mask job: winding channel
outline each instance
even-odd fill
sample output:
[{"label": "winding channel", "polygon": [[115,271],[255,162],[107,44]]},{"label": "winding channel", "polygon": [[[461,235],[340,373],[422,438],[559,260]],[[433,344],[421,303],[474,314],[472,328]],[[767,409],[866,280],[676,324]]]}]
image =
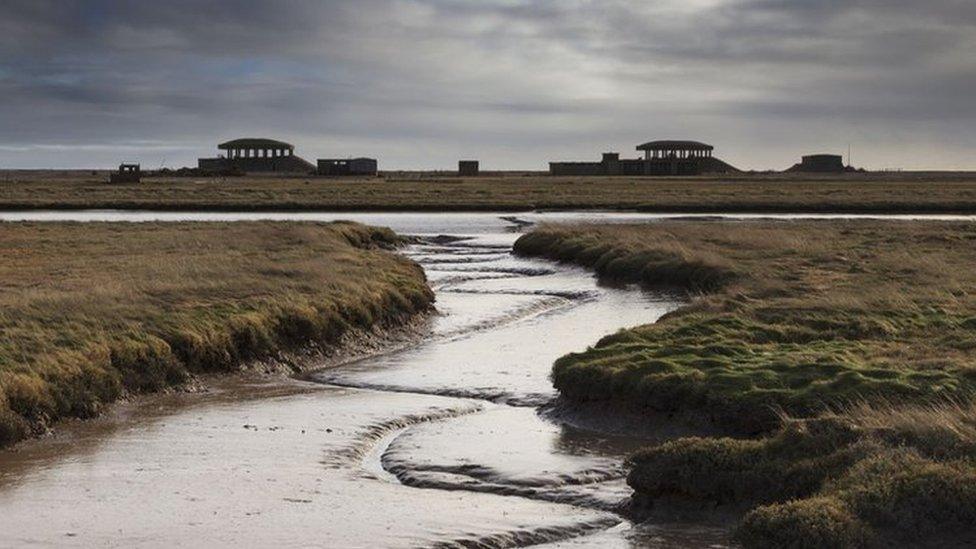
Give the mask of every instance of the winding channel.
[{"label": "winding channel", "polygon": [[[56,436],[20,445],[14,451],[0,452],[0,546],[233,546],[412,547],[703,547],[727,545],[727,531],[723,527],[675,522],[634,525],[622,511],[629,495],[620,463],[632,450],[673,435],[665,430],[625,436],[582,426],[551,410],[555,394],[548,377],[553,361],[622,328],[652,322],[681,303],[673,296],[600,286],[586,270],[512,256],[511,247],[526,219],[536,223],[544,214],[510,219],[492,214],[337,214],[330,216],[392,227],[422,240],[403,252],[423,265],[437,296],[438,313],[420,344],[286,381],[226,381],[204,395],[165,395],[118,408],[101,420],[64,425]],[[156,220],[154,214],[72,212],[74,220]],[[560,220],[634,221],[635,214],[554,214]],[[0,220],[16,220],[25,214],[0,214]],[[165,214],[167,220],[184,219],[188,214]]]}]

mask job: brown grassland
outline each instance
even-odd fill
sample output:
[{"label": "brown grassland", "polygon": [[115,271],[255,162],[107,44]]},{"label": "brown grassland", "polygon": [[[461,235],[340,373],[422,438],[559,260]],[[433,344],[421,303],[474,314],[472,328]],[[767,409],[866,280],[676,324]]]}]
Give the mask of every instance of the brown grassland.
[{"label": "brown grassland", "polygon": [[563,398],[579,403],[598,403],[641,413],[702,417],[729,429],[737,438],[685,438],[647,449],[632,457],[629,483],[636,490],[635,507],[675,498],[742,508],[746,512],[736,534],[747,547],[876,547],[908,544],[942,546],[964,543],[976,534],[976,409],[971,400],[976,378],[976,224],[939,222],[829,221],[731,223],[671,222],[637,226],[544,226],[518,240],[516,252],[587,265],[605,278],[650,285],[680,286],[692,292],[691,304],[655,323],[610,335],[587,351],[562,358],[554,366],[552,377]]},{"label": "brown grassland", "polygon": [[0,223],[0,394],[0,446],[41,430],[59,418],[94,416],[104,406],[126,393],[150,392],[182,383],[195,373],[233,371],[246,361],[270,357],[281,351],[336,344],[353,330],[391,326],[431,307],[433,299],[421,267],[387,250],[401,242],[392,231],[350,223],[314,224],[233,223],[225,224],[144,224]]},{"label": "brown grassland", "polygon": [[976,212],[976,173],[877,173],[818,176],[790,174],[745,174],[691,178],[613,177],[555,177],[537,173],[492,175],[470,178],[433,174],[384,174],[378,178],[260,177],[205,178],[146,177],[141,184],[110,185],[105,174],[17,171],[0,174],[0,209],[66,209],[95,208],[187,210],[355,210],[426,211],[449,210],[484,211],[524,211],[536,209],[620,209],[665,212]]}]

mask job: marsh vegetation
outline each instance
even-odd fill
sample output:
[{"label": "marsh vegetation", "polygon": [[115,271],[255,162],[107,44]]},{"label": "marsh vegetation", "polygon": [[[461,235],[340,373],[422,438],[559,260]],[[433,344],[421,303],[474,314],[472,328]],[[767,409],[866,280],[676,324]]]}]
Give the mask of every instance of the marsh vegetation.
[{"label": "marsh vegetation", "polygon": [[126,393],[150,392],[181,384],[196,373],[233,371],[246,361],[271,357],[280,351],[335,344],[352,331],[393,324],[432,307],[433,297],[420,266],[390,251],[401,239],[390,230],[342,222],[326,224],[295,223],[169,224],[91,223],[0,223],[0,252],[6,258],[0,265],[0,414],[0,445],[46,428],[52,421],[67,417],[89,417]]},{"label": "marsh vegetation", "polygon": [[523,237],[514,246],[518,253],[569,261],[592,268],[603,277],[620,281],[685,288],[692,302],[656,324],[629,329],[607,337],[587,351],[562,358],[553,366],[552,379],[563,398],[580,403],[600,403],[629,411],[704,419],[725,428],[737,438],[684,438],[645,450],[632,457],[629,483],[637,491],[637,505],[672,497],[742,507],[746,513],[737,535],[748,546],[871,546],[889,543],[957,543],[971,533],[976,514],[976,448],[973,444],[974,415],[970,397],[976,385],[972,351],[976,346],[976,247],[976,226],[969,223],[855,221],[723,223],[672,222],[638,226],[546,226]]},{"label": "marsh vegetation", "polygon": [[662,212],[976,212],[976,176],[965,173],[889,173],[816,176],[797,174],[746,174],[684,178],[620,177],[555,177],[540,173],[492,175],[463,178],[448,174],[390,173],[378,178],[263,177],[259,176],[222,178],[146,177],[141,184],[109,185],[106,176],[93,176],[89,173],[8,172],[0,188],[0,209],[67,209],[98,208],[237,211],[257,210],[380,211],[526,211],[536,209],[620,209]]}]

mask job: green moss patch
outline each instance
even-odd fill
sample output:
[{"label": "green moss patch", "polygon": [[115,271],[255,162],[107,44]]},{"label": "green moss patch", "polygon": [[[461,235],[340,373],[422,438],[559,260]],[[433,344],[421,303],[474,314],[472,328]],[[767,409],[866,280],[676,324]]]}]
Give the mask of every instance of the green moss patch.
[{"label": "green moss patch", "polygon": [[563,357],[554,365],[552,378],[562,396],[578,402],[606,401],[633,410],[660,413],[687,412],[704,416],[740,433],[757,434],[777,428],[781,411],[807,418],[835,406],[862,400],[883,399],[916,402],[966,398],[976,389],[976,360],[973,355],[976,276],[968,266],[976,264],[976,227],[969,223],[850,222],[740,223],[672,222],[634,226],[545,226],[517,240],[515,252],[576,263],[593,269],[601,277],[624,282],[684,288],[694,300],[691,305],[653,325],[637,327],[607,337],[587,351]]}]

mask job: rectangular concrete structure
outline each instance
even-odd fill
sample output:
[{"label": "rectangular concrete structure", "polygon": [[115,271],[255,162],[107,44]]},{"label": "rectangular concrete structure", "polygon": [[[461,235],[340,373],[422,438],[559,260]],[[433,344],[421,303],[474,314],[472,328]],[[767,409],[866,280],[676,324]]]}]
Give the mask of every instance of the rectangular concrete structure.
[{"label": "rectangular concrete structure", "polygon": [[458,164],[458,174],[461,176],[478,176],[480,172],[480,163],[476,160],[461,160]]},{"label": "rectangular concrete structure", "polygon": [[823,173],[838,173],[846,171],[842,155],[826,154],[816,154],[812,155],[803,156],[800,163],[793,166],[787,171],[794,172]]},{"label": "rectangular concrete structure", "polygon": [[317,159],[317,171],[318,175],[329,176],[375,176],[378,172],[378,163],[376,159],[361,157],[360,158],[340,159]]}]

